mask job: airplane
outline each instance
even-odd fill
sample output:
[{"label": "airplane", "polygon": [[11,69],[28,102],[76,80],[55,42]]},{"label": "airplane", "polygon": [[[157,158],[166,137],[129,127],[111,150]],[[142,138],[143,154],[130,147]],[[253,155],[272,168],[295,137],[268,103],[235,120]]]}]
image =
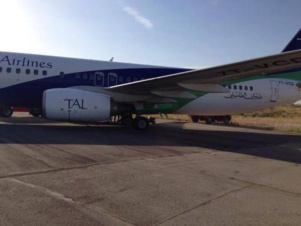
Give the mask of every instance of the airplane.
[{"label": "airplane", "polygon": [[284,49],[282,53],[215,67],[195,70],[189,69],[132,64],[109,61],[101,61],[49,56],[8,52],[0,52],[0,111],[2,116],[9,117],[12,113],[14,107],[25,107],[35,114],[41,114],[45,119],[71,122],[100,122],[109,121],[112,116],[119,116],[123,125],[130,125],[139,130],[147,130],[150,124],[146,114],[181,114],[205,116],[212,115],[229,115],[254,111],[276,106],[293,103],[301,99],[301,28]]}]

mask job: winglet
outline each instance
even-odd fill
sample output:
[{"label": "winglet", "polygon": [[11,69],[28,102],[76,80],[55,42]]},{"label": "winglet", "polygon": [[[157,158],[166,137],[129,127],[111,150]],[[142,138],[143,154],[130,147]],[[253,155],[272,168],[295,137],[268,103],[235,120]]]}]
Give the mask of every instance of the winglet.
[{"label": "winglet", "polygon": [[301,28],[294,37],[283,50],[282,52],[286,52],[295,50],[300,49],[301,49]]}]

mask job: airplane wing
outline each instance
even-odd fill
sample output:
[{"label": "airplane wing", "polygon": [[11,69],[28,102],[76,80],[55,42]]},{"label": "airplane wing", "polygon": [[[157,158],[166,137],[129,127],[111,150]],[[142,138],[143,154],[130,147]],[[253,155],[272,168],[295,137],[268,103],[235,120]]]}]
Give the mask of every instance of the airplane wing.
[{"label": "airplane wing", "polygon": [[270,56],[264,57],[216,67],[197,70],[193,70],[185,72],[163,76],[158,77],[110,87],[106,88],[107,91],[127,94],[136,95],[156,95],[160,96],[160,92],[163,93],[168,91],[172,92],[179,91],[188,91],[211,92],[227,92],[221,87],[215,86],[222,82],[259,75],[263,75],[280,72],[285,70],[289,70],[301,66],[301,50],[293,51]]},{"label": "airplane wing", "polygon": [[223,82],[254,76],[267,75],[273,73],[278,73],[296,68],[301,67],[301,50],[296,50],[265,57],[253,59],[236,63],[204,69],[194,70],[152,78],[120,85],[105,88],[85,86],[73,87],[85,90],[104,93],[110,95],[116,102],[129,102],[146,101],[158,103],[163,102],[174,102],[174,98],[186,98],[193,99],[197,97],[190,91],[213,93],[228,93],[230,90],[220,85]]}]

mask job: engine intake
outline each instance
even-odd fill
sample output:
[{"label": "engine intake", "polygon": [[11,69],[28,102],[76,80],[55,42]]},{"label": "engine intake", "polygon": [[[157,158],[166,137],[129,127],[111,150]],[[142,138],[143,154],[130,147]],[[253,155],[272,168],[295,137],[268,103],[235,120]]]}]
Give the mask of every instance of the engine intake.
[{"label": "engine intake", "polygon": [[51,89],[44,91],[43,96],[43,116],[47,119],[63,121],[84,122],[93,122],[108,121],[111,115],[111,109],[112,105],[110,96],[104,94],[93,92],[70,88],[57,88],[55,89]]}]

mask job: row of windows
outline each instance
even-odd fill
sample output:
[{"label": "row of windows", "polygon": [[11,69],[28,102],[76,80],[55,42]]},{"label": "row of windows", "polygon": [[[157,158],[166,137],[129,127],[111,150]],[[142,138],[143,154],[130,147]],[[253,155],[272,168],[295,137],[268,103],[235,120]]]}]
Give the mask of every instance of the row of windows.
[{"label": "row of windows", "polygon": [[[101,72],[96,74],[94,73],[76,73],[75,76],[76,79],[82,79],[86,80],[91,79],[89,80],[94,80],[96,75],[96,80],[102,82],[100,81],[104,81],[105,77],[105,74]],[[108,76],[110,81],[113,82],[115,81],[117,84],[117,80],[119,83],[128,82],[137,81],[141,79],[137,77],[127,77],[125,78],[121,76],[119,76],[115,73],[110,73],[106,75]],[[25,69],[25,74],[29,75],[30,74],[47,76],[47,70],[43,70],[41,71],[37,69]],[[21,68],[12,69],[11,67],[4,68],[0,67],[0,73],[4,71],[5,71],[8,73],[12,73],[21,74]],[[65,77],[65,73],[64,72],[60,72],[60,76],[61,78]]]},{"label": "row of windows", "polygon": [[[41,72],[41,75],[46,76],[47,74],[47,70],[40,71],[36,69],[25,69],[25,74],[29,75],[30,74],[39,75]],[[8,67],[7,66],[6,71],[4,68],[0,67],[0,73],[4,71],[4,70],[8,73],[13,73],[20,74],[21,72],[21,68],[16,68],[14,71],[12,68]]]},{"label": "row of windows", "polygon": [[[86,73],[77,73],[74,75],[76,79],[82,79],[86,80],[88,79],[92,80],[96,79],[98,81],[104,81],[105,78],[110,78],[108,79],[112,82],[117,81],[120,83],[127,82],[137,81],[141,80],[141,78],[135,77],[127,77],[119,76],[115,73],[109,73],[106,75],[103,73],[88,73],[84,72]],[[61,77],[63,76],[61,73]]]},{"label": "row of windows", "polygon": [[253,91],[253,86],[249,86],[235,85],[226,85],[228,86],[224,85],[222,86],[229,89],[239,90],[243,90],[248,91],[248,90]]}]

